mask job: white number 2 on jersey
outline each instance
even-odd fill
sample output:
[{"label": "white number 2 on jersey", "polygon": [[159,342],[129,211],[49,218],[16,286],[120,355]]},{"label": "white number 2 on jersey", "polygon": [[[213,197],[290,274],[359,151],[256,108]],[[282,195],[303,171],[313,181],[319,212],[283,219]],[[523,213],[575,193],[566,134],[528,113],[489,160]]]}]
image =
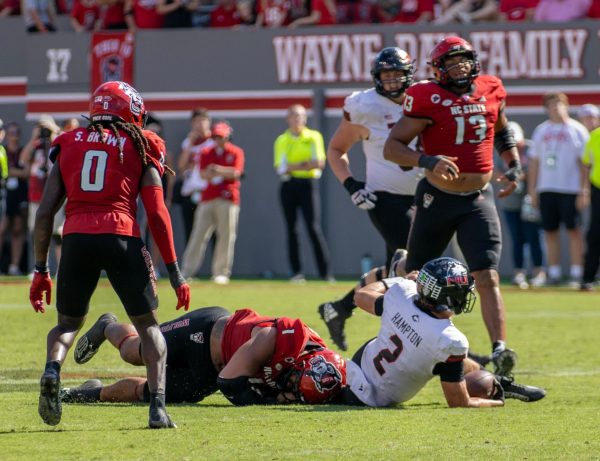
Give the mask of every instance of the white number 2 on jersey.
[{"label": "white number 2 on jersey", "polygon": [[84,191],[97,192],[102,190],[104,186],[105,175],[108,153],[100,150],[90,150],[85,153],[84,158],[81,175],[81,189]]},{"label": "white number 2 on jersey", "polygon": [[[469,124],[475,127],[475,133],[479,139],[469,140],[469,143],[474,144],[480,143],[485,139],[487,128],[487,124],[484,116],[480,115],[472,115],[468,120]],[[457,124],[457,127],[455,143],[456,145],[463,144],[464,140],[465,126],[465,117],[454,117]]]}]

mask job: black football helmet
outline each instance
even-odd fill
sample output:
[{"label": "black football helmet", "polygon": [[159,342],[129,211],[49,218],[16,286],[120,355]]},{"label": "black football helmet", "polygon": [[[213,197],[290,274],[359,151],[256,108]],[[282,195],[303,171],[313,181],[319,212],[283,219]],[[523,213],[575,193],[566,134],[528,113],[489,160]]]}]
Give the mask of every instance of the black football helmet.
[{"label": "black football helmet", "polygon": [[474,279],[469,273],[467,266],[454,258],[442,257],[427,262],[419,272],[416,280],[419,297],[418,302],[434,312],[440,312],[451,310],[456,314],[467,313],[472,310],[476,297],[474,290]]},{"label": "black football helmet", "polygon": [[[406,91],[407,88],[412,84],[414,71],[413,62],[409,54],[405,51],[397,47],[386,47],[377,54],[372,64],[371,73],[375,87],[376,92],[381,95],[390,98],[397,98]],[[380,78],[380,73],[385,70],[399,70],[404,71],[405,75],[402,79],[402,85],[399,89],[392,91],[386,91]]]}]

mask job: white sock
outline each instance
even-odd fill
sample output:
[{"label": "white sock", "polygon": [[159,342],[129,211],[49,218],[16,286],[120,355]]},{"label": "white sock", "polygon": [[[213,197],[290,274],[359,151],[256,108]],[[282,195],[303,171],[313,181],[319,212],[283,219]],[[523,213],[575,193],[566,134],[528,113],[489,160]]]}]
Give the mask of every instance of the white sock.
[{"label": "white sock", "polygon": [[561,266],[559,265],[550,265],[548,269],[548,276],[552,279],[557,279],[561,278]]},{"label": "white sock", "polygon": [[582,276],[582,266],[580,265],[571,265],[570,270],[570,278],[573,279],[579,280]]}]

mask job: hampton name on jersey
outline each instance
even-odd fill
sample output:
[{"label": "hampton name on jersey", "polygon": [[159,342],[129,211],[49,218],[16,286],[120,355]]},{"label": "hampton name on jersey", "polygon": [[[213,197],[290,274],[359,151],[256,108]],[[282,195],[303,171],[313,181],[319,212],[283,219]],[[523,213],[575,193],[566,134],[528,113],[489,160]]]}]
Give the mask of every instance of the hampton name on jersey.
[{"label": "hampton name on jersey", "polygon": [[506,97],[506,92],[500,79],[494,76],[482,75],[474,79],[473,92],[459,95],[441,86],[434,81],[425,81],[417,83],[407,89],[404,104],[404,116],[429,119],[433,122],[425,128],[421,135],[425,155],[444,155],[458,157],[456,163],[463,173],[487,173],[493,169],[493,149],[494,127],[499,116],[500,109]]},{"label": "hampton name on jersey", "polygon": [[397,164],[385,160],[383,156],[384,145],[391,129],[402,115],[402,106],[379,94],[373,89],[353,93],[345,99],[344,110],[348,115],[352,123],[366,127],[370,132],[369,137],[363,141],[363,148],[366,158],[366,184],[369,189],[375,191],[382,191],[402,195],[414,195],[417,183],[422,178],[422,168],[416,168],[406,171],[402,170]]},{"label": "hampton name on jersey", "polygon": [[360,367],[352,361],[347,361],[347,381],[353,393],[366,405],[374,407],[387,406],[409,400],[434,376],[433,371],[436,364],[454,359],[466,357],[468,346],[467,338],[455,327],[450,319],[439,319],[431,316],[416,307],[413,300],[417,294],[415,282],[402,278],[386,279],[389,289],[385,294],[381,326],[378,336],[367,344],[362,354]]},{"label": "hampton name on jersey", "polygon": [[[72,233],[101,234],[106,233],[139,237],[140,233],[136,220],[137,202],[142,177],[145,167],[132,139],[123,131],[119,131],[122,144],[122,155],[117,144],[117,140],[109,130],[105,130],[106,142],[102,141],[97,131],[89,131],[84,127],[61,134],[53,143],[49,158],[60,165],[60,171],[65,186],[67,199],[66,210],[66,220],[63,230],[63,236]],[[162,177],[164,171],[164,157],[166,150],[163,139],[151,131],[142,130],[151,147],[147,152],[148,164],[156,168]]]}]

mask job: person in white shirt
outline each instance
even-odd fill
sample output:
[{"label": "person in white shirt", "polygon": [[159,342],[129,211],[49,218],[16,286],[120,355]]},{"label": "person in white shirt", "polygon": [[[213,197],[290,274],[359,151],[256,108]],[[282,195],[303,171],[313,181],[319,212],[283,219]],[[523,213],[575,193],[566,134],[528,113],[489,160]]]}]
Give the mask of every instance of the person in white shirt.
[{"label": "person in white shirt", "polygon": [[342,394],[343,403],[376,407],[385,407],[410,400],[436,375],[440,377],[442,389],[449,407],[487,407],[502,406],[505,398],[513,398],[528,402],[539,400],[545,396],[544,389],[516,384],[511,378],[496,376],[496,394],[490,399],[469,396],[464,375],[480,369],[479,365],[467,358],[469,344],[465,335],[456,328],[452,321],[453,315],[471,311],[475,302],[474,280],[464,264],[454,258],[442,257],[427,262],[418,273],[414,272],[405,278],[399,277],[371,283],[356,292],[356,304],[367,312],[381,317],[381,326],[376,338],[370,340],[357,351],[351,361],[347,361],[347,387]]},{"label": "person in white shirt", "polygon": [[[342,119],[328,146],[327,159],[332,171],[349,193],[354,205],[367,212],[372,223],[384,240],[386,247],[386,267],[388,267],[396,250],[406,248],[412,218],[414,197],[417,184],[422,176],[422,168],[403,168],[383,158],[383,148],[391,128],[402,116],[406,89],[413,83],[413,59],[402,49],[395,47],[386,47],[379,52],[373,62],[371,70],[374,86],[368,90],[354,92],[345,99]],[[319,308],[320,315],[325,320],[334,343],[343,350],[347,349],[344,332],[326,320],[338,317],[338,320],[348,318],[353,305],[354,289],[338,301],[322,304]],[[357,142],[361,142],[366,159],[366,177],[364,182],[353,178],[348,152]]]},{"label": "person in white shirt", "polygon": [[589,134],[583,125],[570,117],[568,111],[568,97],[562,93],[549,93],[544,96],[543,100],[549,119],[536,127],[532,136],[531,158],[528,174],[528,191],[534,206],[540,210],[547,250],[549,284],[557,284],[561,282],[560,249],[560,240],[559,229],[562,223],[568,232],[570,260],[570,285],[578,287],[582,272],[583,240],[579,213],[588,205],[588,196],[584,193],[587,189],[583,187],[587,180],[581,160]]}]

